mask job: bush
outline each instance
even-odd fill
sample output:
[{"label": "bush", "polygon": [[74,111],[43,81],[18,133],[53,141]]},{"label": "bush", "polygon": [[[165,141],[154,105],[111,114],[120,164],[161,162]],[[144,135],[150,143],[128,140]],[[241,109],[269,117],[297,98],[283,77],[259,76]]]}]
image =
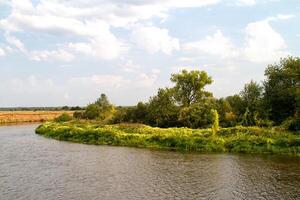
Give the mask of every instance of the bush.
[{"label": "bush", "polygon": [[89,119],[97,119],[99,117],[101,110],[100,106],[99,106],[95,104],[92,104],[88,105],[86,109],[84,114],[84,118]]},{"label": "bush", "polygon": [[83,112],[77,111],[76,110],[73,114],[73,117],[76,119],[82,119],[83,117]]},{"label": "bush", "polygon": [[71,117],[68,113],[64,113],[62,114],[53,120],[55,120],[57,122],[65,122],[73,120],[72,119],[72,115]]},{"label": "bush", "polygon": [[213,135],[215,135],[219,129],[219,116],[217,110],[212,109],[211,111],[212,115],[212,131]]},{"label": "bush", "polygon": [[299,131],[300,129],[300,118],[298,117],[292,117],[294,118],[289,118],[282,123],[281,125],[284,129],[292,131]]}]

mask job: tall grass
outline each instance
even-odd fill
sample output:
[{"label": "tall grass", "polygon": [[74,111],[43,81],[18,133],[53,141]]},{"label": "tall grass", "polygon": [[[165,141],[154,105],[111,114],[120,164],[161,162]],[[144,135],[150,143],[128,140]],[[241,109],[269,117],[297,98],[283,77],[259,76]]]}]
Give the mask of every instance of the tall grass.
[{"label": "tall grass", "polygon": [[214,135],[211,129],[168,128],[156,128],[144,125],[136,124],[101,125],[91,122],[47,122],[37,128],[35,133],[55,139],[89,144],[140,147],[168,149],[204,152],[227,152],[250,153],[265,153],[288,154],[295,154],[300,155],[300,137],[299,133],[288,132],[272,129],[266,129],[255,127],[243,127],[241,126],[229,128],[222,128]]}]

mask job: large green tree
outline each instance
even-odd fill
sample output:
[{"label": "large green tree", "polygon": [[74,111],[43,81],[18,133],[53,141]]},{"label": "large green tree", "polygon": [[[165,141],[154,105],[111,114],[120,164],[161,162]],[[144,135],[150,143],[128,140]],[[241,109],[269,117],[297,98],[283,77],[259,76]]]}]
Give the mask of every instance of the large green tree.
[{"label": "large green tree", "polygon": [[164,88],[166,89],[159,89],[157,95],[154,96],[150,98],[148,109],[148,121],[151,125],[156,126],[163,127],[178,126],[178,122],[177,119],[179,111],[179,107],[176,104],[176,102],[174,98],[173,90],[168,88]]},{"label": "large green tree", "polygon": [[252,80],[249,83],[245,84],[244,88],[241,92],[240,95],[244,104],[244,106],[250,110],[252,112],[258,112],[261,105],[263,94],[263,87],[261,86],[256,82]]},{"label": "large green tree", "polygon": [[270,118],[277,123],[280,123],[286,119],[286,118],[295,116],[299,117],[300,107],[300,58],[296,57],[286,57],[288,58],[281,59],[279,63],[277,63],[268,66],[265,72],[266,79],[264,83],[264,90],[265,88],[264,98],[266,107],[270,110]]},{"label": "large green tree", "polygon": [[211,98],[206,100],[199,103],[194,103],[190,106],[181,108],[179,115],[179,121],[183,126],[191,128],[206,128],[211,126],[212,120],[211,110],[216,108],[216,103],[215,99]]},{"label": "large green tree", "polygon": [[212,96],[212,94],[211,93],[204,90],[204,87],[212,83],[212,79],[205,71],[191,70],[193,71],[182,70],[181,73],[173,74],[171,76],[171,81],[175,83],[175,87],[173,88],[175,96],[175,98],[181,106],[185,107],[189,107],[192,104],[198,102],[204,98]]}]

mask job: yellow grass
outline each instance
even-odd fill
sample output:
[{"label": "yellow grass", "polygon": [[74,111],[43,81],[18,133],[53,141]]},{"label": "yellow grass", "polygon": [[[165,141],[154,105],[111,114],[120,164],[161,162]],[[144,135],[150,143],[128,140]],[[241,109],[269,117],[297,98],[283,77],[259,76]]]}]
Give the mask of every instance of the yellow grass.
[{"label": "yellow grass", "polygon": [[60,115],[65,112],[70,114],[71,116],[73,113],[73,111],[6,111],[4,112],[0,112],[0,124],[7,123],[29,122],[40,122],[54,119]]}]

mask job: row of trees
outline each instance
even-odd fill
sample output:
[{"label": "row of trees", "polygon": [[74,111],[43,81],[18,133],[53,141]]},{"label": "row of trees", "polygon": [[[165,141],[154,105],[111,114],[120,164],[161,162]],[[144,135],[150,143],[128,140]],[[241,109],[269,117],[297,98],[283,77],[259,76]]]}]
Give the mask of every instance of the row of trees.
[{"label": "row of trees", "polygon": [[160,88],[155,96],[151,97],[147,103],[139,102],[136,106],[128,107],[120,107],[114,108],[109,102],[104,94],[93,104],[89,105],[81,117],[92,119],[96,118],[114,123],[128,122],[149,124],[153,126],[164,127],[184,126],[194,128],[201,128],[210,126],[214,117],[218,113],[221,126],[225,127],[238,125],[251,126],[255,125],[260,126],[267,126],[284,124],[290,128],[295,130],[299,129],[300,123],[300,58],[294,57],[288,57],[283,59],[278,63],[268,66],[265,71],[266,80],[261,84],[254,81],[247,83],[239,94],[218,99],[213,97],[212,93],[205,90],[205,87],[213,82],[211,77],[205,72],[196,70],[190,71],[184,70],[180,73],[176,74],[172,74],[170,80],[174,83],[174,87],[168,88]]}]

